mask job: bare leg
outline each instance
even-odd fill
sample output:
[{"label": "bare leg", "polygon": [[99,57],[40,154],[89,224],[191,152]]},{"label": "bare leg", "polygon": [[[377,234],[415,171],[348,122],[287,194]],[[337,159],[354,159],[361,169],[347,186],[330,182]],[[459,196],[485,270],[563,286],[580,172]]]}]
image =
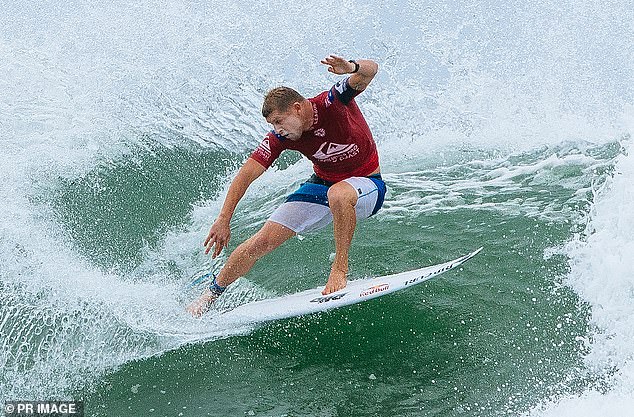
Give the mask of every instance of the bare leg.
[{"label": "bare leg", "polygon": [[356,226],[356,213],[355,208],[358,198],[357,192],[352,185],[344,181],[342,181],[331,186],[328,192],[328,199],[330,208],[333,215],[335,247],[336,252],[330,275],[322,294],[326,295],[344,288],[347,284],[346,275],[348,271],[348,255],[353,236]]},{"label": "bare leg", "polygon": [[[263,227],[254,235],[240,245],[232,252],[217,278],[216,282],[221,286],[225,287],[229,285],[238,278],[245,275],[254,265],[257,260],[275,249],[296,234],[292,230],[275,222],[267,221]],[[193,316],[198,317],[205,313],[216,298],[207,288],[200,297],[189,305],[187,309]]]}]

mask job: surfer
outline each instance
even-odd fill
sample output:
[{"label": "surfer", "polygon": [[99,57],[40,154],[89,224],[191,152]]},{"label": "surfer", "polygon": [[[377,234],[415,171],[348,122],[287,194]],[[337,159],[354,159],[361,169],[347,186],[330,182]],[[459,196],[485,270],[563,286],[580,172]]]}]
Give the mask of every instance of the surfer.
[{"label": "surfer", "polygon": [[348,60],[332,54],[321,61],[331,73],[339,75],[352,74],[339,81],[330,89],[312,98],[306,99],[293,89],[286,87],[273,88],[265,97],[262,109],[263,116],[273,127],[240,169],[230,186],[222,208],[204,242],[206,255],[213,249],[212,258],[217,257],[230,240],[230,221],[237,205],[251,183],[266,171],[284,149],[297,150],[313,162],[314,174],[293,193],[276,210],[257,233],[238,246],[229,256],[224,266],[208,288],[186,308],[194,317],[204,314],[229,285],[250,270],[258,259],[269,253],[296,234],[314,231],[334,222],[335,255],[330,274],[322,294],[327,295],[347,286],[348,255],[357,220],[370,217],[381,208],[387,188],[381,178],[377,148],[367,123],[354,99],[367,87],[378,71],[378,64],[371,60]]}]

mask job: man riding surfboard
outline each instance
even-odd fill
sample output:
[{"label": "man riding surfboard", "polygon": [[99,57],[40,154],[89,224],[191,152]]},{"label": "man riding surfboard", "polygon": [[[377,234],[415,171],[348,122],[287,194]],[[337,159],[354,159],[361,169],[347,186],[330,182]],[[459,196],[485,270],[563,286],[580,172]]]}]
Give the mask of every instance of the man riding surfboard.
[{"label": "man riding surfboard", "polygon": [[268,92],[264,100],[262,114],[273,127],[241,168],[231,184],[222,208],[204,242],[206,255],[213,249],[212,258],[217,257],[230,240],[230,221],[237,205],[251,183],[269,168],[284,149],[297,150],[313,162],[314,174],[274,212],[259,231],[236,248],[210,286],[186,308],[194,316],[198,317],[205,313],[228,286],[251,269],[257,260],[275,249],[296,234],[314,231],[334,222],[335,256],[328,280],[322,294],[326,295],[344,288],[347,284],[348,254],[357,220],[370,217],[381,208],[387,188],[381,178],[377,148],[367,123],[355,101],[355,97],[367,87],[378,71],[378,64],[371,60],[348,61],[334,54],[321,61],[331,73],[350,76],[337,82],[332,88],[308,100],[289,87],[278,87]]}]

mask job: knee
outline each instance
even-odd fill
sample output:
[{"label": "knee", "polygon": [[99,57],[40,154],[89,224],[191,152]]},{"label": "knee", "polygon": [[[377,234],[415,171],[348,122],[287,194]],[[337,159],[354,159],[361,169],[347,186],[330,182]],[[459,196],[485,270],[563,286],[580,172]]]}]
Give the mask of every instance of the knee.
[{"label": "knee", "polygon": [[355,189],[349,184],[346,182],[342,181],[335,184],[330,187],[327,194],[329,206],[333,209],[350,207],[354,207],[356,205],[358,197]]},{"label": "knee", "polygon": [[275,241],[275,240],[270,234],[264,233],[260,231],[240,245],[241,247],[240,249],[249,257],[257,259],[265,255],[270,252],[278,246]]}]

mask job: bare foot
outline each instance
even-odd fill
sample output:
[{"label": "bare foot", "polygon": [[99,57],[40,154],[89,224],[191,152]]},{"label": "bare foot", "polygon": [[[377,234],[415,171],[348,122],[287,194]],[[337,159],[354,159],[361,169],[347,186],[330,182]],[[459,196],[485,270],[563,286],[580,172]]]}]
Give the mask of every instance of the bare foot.
[{"label": "bare foot", "polygon": [[195,300],[186,308],[189,313],[196,317],[200,317],[208,311],[219,296],[208,289],[205,289],[199,298]]},{"label": "bare foot", "polygon": [[326,295],[337,291],[347,286],[346,271],[336,270],[331,270],[331,272],[327,283],[323,291],[322,290],[322,295]]}]

